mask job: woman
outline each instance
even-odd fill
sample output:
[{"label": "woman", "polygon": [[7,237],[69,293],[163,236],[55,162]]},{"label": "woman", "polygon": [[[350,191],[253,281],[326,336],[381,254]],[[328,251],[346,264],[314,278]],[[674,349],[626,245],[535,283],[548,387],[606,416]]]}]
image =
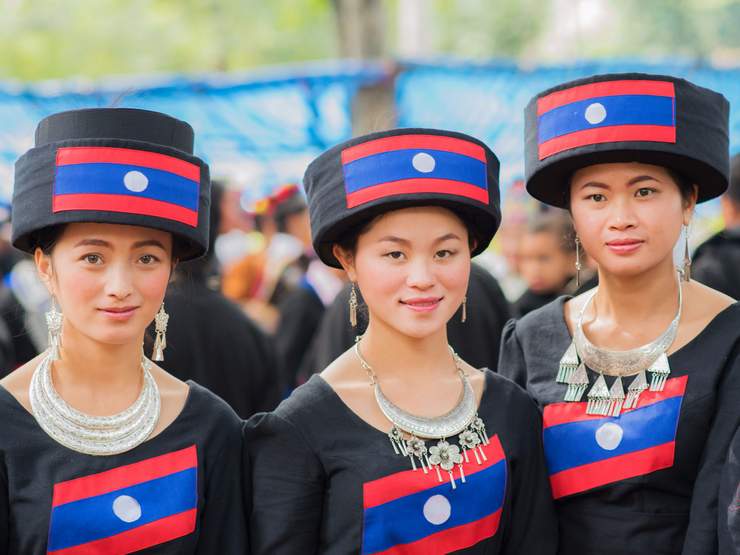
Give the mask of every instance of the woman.
[{"label": "woman", "polygon": [[142,345],[147,325],[154,319],[157,325],[153,360],[162,360],[166,345],[167,314],[162,303],[171,273],[177,261],[202,256],[208,245],[209,174],[207,165],[192,155],[194,133],[188,124],[157,112],[119,109],[92,109],[56,114],[41,121],[36,132],[36,146],[17,161],[13,204],[13,245],[32,254],[53,301],[48,316],[50,348],[0,382],[0,552],[21,554],[132,553],[185,554],[246,553],[243,499],[240,493],[241,421],[223,401],[193,382],[184,383],[169,375],[144,355]]},{"label": "woman", "polygon": [[[343,268],[365,300],[370,320],[366,331],[356,344],[294,392],[274,413],[256,416],[246,425],[247,451],[253,470],[253,508],[250,531],[254,554],[314,553],[551,553],[555,545],[555,525],[542,455],[539,416],[533,403],[519,387],[487,370],[473,369],[448,348],[446,322],[460,307],[477,300],[466,296],[471,257],[487,247],[500,221],[497,158],[485,145],[466,135],[442,131],[415,129],[387,131],[357,138],[328,150],[309,166],[305,178],[315,250],[326,264]],[[350,321],[357,324],[356,293],[349,302]]]},{"label": "woman", "polygon": [[526,387],[544,409],[543,422],[546,457],[559,520],[561,553],[682,553],[694,555],[717,552],[717,497],[719,477],[731,438],[740,420],[740,305],[728,297],[691,280],[687,246],[682,242],[683,263],[679,272],[674,267],[673,248],[690,222],[695,204],[720,195],[728,185],[728,102],[719,94],[673,77],[626,74],[597,76],[565,84],[538,95],[527,107],[526,158],[529,193],[544,202],[570,210],[579,243],[598,266],[599,287],[574,298],[563,297],[506,326],[498,370]]}]

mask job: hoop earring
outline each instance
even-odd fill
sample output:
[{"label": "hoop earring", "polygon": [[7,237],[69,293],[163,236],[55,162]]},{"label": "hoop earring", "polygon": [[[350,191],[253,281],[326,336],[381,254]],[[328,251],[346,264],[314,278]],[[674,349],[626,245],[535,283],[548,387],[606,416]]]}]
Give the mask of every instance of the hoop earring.
[{"label": "hoop earring", "polygon": [[462,308],[461,323],[465,323],[467,319],[467,296],[464,296],[462,304]]},{"label": "hoop earring", "polygon": [[156,336],[153,349],[152,360],[155,361],[163,361],[164,359],[163,353],[167,346],[166,339],[166,332],[168,324],[169,316],[165,311],[164,301],[155,317],[155,328]]},{"label": "hoop earring", "polygon": [[687,282],[691,281],[691,265],[692,261],[690,256],[689,247],[689,225],[685,223],[684,228],[684,235],[685,239],[684,244],[684,255],[683,262],[681,270],[681,277],[682,281]]},{"label": "hoop earring", "polygon": [[349,302],[349,315],[350,323],[353,328],[357,328],[357,317],[358,299],[355,284],[356,283],[352,282],[350,295]]},{"label": "hoop earring", "polygon": [[63,318],[63,314],[57,310],[57,307],[54,295],[51,295],[51,305],[50,310],[45,313],[45,315],[48,331],[48,345],[51,360],[60,360],[61,335]]},{"label": "hoop earring", "polygon": [[580,239],[576,234],[575,238],[576,256],[575,266],[576,270],[576,287],[579,288],[581,283],[580,282],[580,272],[582,268],[580,257]]}]

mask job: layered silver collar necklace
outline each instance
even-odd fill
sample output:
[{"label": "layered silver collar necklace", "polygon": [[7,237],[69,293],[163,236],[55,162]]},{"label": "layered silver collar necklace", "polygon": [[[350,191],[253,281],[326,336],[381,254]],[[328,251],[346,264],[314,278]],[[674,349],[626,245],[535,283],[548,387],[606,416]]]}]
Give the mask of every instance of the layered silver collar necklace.
[{"label": "layered silver collar necklace", "polygon": [[[653,341],[635,349],[619,351],[603,349],[592,344],[585,335],[583,328],[583,318],[586,309],[596,294],[597,288],[587,298],[579,314],[572,342],[561,359],[556,381],[568,385],[564,400],[568,402],[580,402],[590,383],[586,367],[597,373],[598,377],[587,394],[587,414],[615,416],[619,416],[623,409],[631,409],[637,406],[641,393],[648,389],[652,391],[662,391],[670,372],[670,366],[666,352],[675,340],[682,311],[682,288],[679,280],[678,285],[678,307],[676,315],[664,332]],[[625,392],[621,378],[635,376]],[[610,388],[607,384],[604,375],[617,377]],[[651,379],[648,383],[647,372],[651,372]]]},{"label": "layered silver collar necklace", "polygon": [[[479,465],[487,459],[482,447],[490,442],[482,419],[478,416],[475,393],[456,353],[450,348],[457,372],[461,380],[463,389],[457,405],[445,414],[432,418],[416,416],[405,411],[388,399],[383,393],[374,370],[361,354],[358,340],[355,344],[355,352],[363,369],[367,372],[379,407],[392,426],[388,436],[395,453],[409,458],[414,472],[420,467],[425,475],[434,470],[439,482],[443,482],[442,472],[447,472],[452,488],[456,488],[455,475],[456,468],[461,482],[465,483],[463,463],[471,460],[469,453],[473,455]],[[458,445],[450,443],[447,439],[458,435]],[[435,444],[427,447],[426,440],[436,440]]]},{"label": "layered silver collar necklace", "polygon": [[134,403],[123,411],[115,415],[98,417],[85,414],[71,407],[56,391],[53,384],[51,372],[52,353],[48,351],[34,372],[30,383],[29,392],[33,415],[43,430],[53,439],[65,447],[84,454],[99,456],[108,456],[122,453],[131,450],[148,439],[159,421],[160,411],[160,396],[158,387],[150,371],[151,362],[142,354],[143,387],[140,394]]}]

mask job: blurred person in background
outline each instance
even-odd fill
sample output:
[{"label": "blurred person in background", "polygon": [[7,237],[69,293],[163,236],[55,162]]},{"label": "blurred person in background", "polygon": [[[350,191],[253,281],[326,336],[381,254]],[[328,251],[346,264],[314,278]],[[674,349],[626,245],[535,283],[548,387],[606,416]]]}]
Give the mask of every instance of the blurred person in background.
[{"label": "blurred person in background", "polygon": [[576,253],[575,234],[567,212],[553,209],[539,215],[530,222],[520,241],[518,256],[520,273],[527,285],[527,289],[513,304],[514,317],[518,318],[550,302],[566,292],[571,292],[575,287],[573,280],[575,273]]},{"label": "blurred person in background", "polygon": [[[194,261],[181,263],[176,268],[164,302],[171,321],[167,331],[167,357],[161,363],[162,367],[181,380],[194,380],[226,401],[243,419],[259,411],[272,410],[279,402],[282,389],[276,356],[272,342],[237,304],[225,297],[219,290],[219,271],[213,249],[221,221],[223,186],[213,181],[210,210],[210,247],[207,255]],[[153,326],[148,337],[154,337]]]},{"label": "blurred person in background", "polygon": [[727,191],[720,197],[721,209],[725,228],[698,247],[693,257],[692,266],[692,277],[698,281],[703,283],[736,299],[740,299],[740,154],[736,154],[731,161],[730,183]]}]

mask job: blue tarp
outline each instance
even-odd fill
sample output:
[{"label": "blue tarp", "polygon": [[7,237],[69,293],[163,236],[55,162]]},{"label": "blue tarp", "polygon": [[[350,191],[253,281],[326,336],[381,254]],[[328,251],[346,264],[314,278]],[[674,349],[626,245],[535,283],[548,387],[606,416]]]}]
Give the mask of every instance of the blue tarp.
[{"label": "blue tarp", "polygon": [[[335,63],[294,66],[242,74],[212,75],[201,77],[161,76],[146,79],[120,78],[94,82],[66,81],[29,86],[0,82],[0,198],[9,199],[12,188],[12,166],[16,158],[31,146],[36,123],[50,113],[83,107],[123,106],[162,111],[191,122],[196,131],[196,152],[211,164],[213,176],[227,177],[258,195],[281,181],[299,180],[308,161],[327,147],[351,136],[350,105],[357,87],[387,78],[388,66],[344,61]],[[557,66],[526,68],[507,62],[476,64],[453,60],[428,62],[402,62],[396,81],[396,106],[399,126],[456,129],[486,140],[502,161],[502,186],[522,175],[523,108],[533,94],[557,83],[595,73],[634,71],[683,76],[698,84],[720,91],[735,105],[740,105],[740,69],[723,69],[687,63],[647,63],[643,61],[614,61]],[[735,109],[731,115],[731,145],[740,149],[740,117]]]}]

